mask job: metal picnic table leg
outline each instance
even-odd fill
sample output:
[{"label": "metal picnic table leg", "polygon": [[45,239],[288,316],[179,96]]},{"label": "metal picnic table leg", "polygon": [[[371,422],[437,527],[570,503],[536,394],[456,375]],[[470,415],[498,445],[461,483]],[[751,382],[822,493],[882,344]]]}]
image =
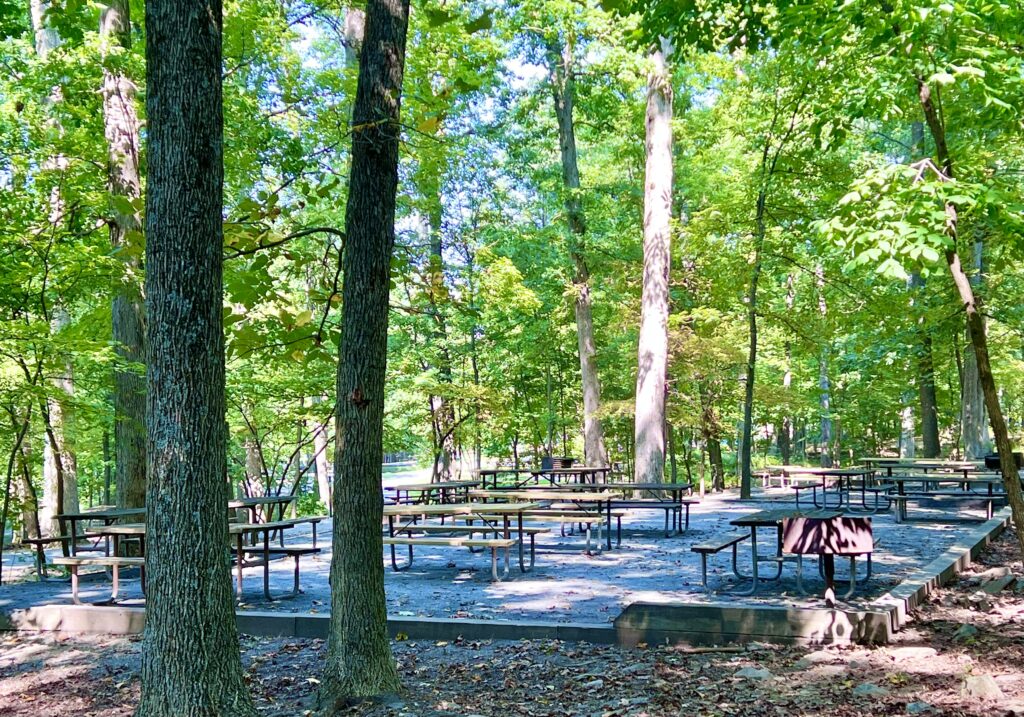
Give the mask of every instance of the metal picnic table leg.
[{"label": "metal picnic table leg", "polygon": [[523,516],[521,511],[517,513],[517,524],[519,540],[519,563],[521,572],[525,573],[532,569],[534,564],[534,550],[531,543],[531,563],[530,568],[525,568],[524,549],[524,535]]},{"label": "metal picnic table leg", "polygon": [[[607,520],[606,546],[608,550],[612,550],[612,529],[611,522],[612,518],[611,511],[611,500],[605,502],[605,509]],[[601,507],[599,503],[598,512],[601,513]]]},{"label": "metal picnic table leg", "polygon": [[[751,586],[748,590],[738,591],[734,594],[744,596],[756,594],[759,579],[758,570],[757,535],[757,525],[751,525],[751,549],[752,561]],[[741,579],[748,577],[743,575],[736,569],[734,564],[734,573]]]},{"label": "metal picnic table leg", "polygon": [[241,602],[242,596],[243,570],[243,557],[244,541],[245,537],[243,533],[239,532],[236,536],[236,599]]},{"label": "metal picnic table leg", "polygon": [[77,539],[76,526],[77,520],[74,518],[68,518],[70,539],[69,546],[69,553],[72,557],[76,555],[76,547]]}]

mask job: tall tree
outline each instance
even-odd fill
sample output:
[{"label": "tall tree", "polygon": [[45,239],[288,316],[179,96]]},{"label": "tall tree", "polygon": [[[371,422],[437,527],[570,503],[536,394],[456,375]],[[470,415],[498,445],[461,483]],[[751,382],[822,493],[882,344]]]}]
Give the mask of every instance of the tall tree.
[{"label": "tall tree", "polygon": [[410,0],[368,0],[366,7],[364,37],[359,53],[359,73],[352,119],[353,134],[350,178],[345,220],[347,237],[343,257],[342,333],[337,383],[333,548],[331,571],[331,618],[327,657],[319,699],[321,708],[328,714],[337,713],[352,701],[396,692],[400,685],[388,639],[381,538],[384,387],[386,370],[391,260],[395,241],[395,217],[400,135],[400,109]]},{"label": "tall tree", "polygon": [[[52,379],[53,395],[46,399],[42,412],[45,431],[43,458],[44,496],[44,528],[51,534],[61,534],[61,525],[55,516],[60,513],[69,513],[78,511],[77,459],[73,439],[75,418],[73,366],[68,356],[55,357],[59,366],[57,375]],[[44,62],[61,44],[60,34],[51,22],[52,5],[48,0],[30,0],[30,12],[34,33],[34,48],[39,59]],[[55,226],[64,222],[64,203],[61,193],[62,181],[53,181],[50,196],[50,222]],[[47,318],[50,322],[52,333],[59,334],[70,324],[70,316],[66,306],[59,304],[52,307]],[[58,153],[46,159],[43,170],[59,173],[67,169],[67,159]],[[54,86],[46,104],[52,108],[61,101],[61,89]],[[50,121],[59,134],[61,125],[54,117]]]},{"label": "tall tree", "polygon": [[222,257],[223,248],[222,9],[219,0],[146,0],[148,189],[146,199],[146,307],[149,320],[147,347],[147,609],[141,675],[141,697],[136,717],[254,715],[254,709],[243,678],[226,549],[228,543],[224,351]]},{"label": "tall tree", "polygon": [[602,424],[599,414],[601,399],[600,377],[597,370],[589,270],[584,253],[586,224],[580,193],[580,177],[577,158],[574,118],[576,68],[572,32],[568,31],[564,40],[553,38],[547,41],[547,53],[559,133],[565,208],[569,231],[569,249],[574,268],[575,313],[583,395],[585,461],[591,465],[607,465],[608,459]]},{"label": "tall tree", "polygon": [[635,416],[635,477],[638,482],[662,482],[665,468],[666,380],[668,350],[669,279],[673,177],[672,130],[673,95],[670,73],[666,63],[670,50],[666,43],[650,54],[651,67],[648,77],[646,120],[646,175],[644,191],[644,255],[641,321],[639,337]]},{"label": "tall tree", "polygon": [[141,268],[140,256],[142,249],[140,220],[135,204],[141,195],[139,121],[135,104],[136,86],[123,69],[122,53],[131,49],[132,40],[129,3],[125,0],[110,0],[101,11],[100,32],[105,63],[103,89],[104,126],[108,152],[107,183],[113,199],[109,228],[112,247],[123,257],[125,276],[115,292],[112,307],[112,336],[119,359],[129,365],[118,366],[114,374],[115,458],[117,506],[123,508],[136,508],[145,505],[145,379],[133,368],[144,361],[144,306],[137,282]]}]

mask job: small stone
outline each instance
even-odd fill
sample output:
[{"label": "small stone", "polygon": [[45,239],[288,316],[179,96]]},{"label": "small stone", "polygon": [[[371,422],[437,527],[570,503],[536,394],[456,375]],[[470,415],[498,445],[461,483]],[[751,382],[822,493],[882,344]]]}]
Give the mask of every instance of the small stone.
[{"label": "small stone", "polygon": [[988,675],[971,675],[966,678],[964,684],[962,692],[965,696],[979,700],[1000,700],[1006,697],[994,679]]},{"label": "small stone", "polygon": [[969,577],[969,583],[983,585],[991,581],[1005,577],[1011,574],[1009,568],[1002,566],[991,568],[980,573],[975,574]]},{"label": "small stone", "polygon": [[957,642],[962,642],[974,638],[979,632],[975,626],[967,624],[962,624],[955,632],[952,639]]},{"label": "small stone", "polygon": [[590,681],[583,684],[582,687],[588,690],[594,690],[599,689],[604,686],[604,680],[600,679],[595,679]]},{"label": "small stone", "polygon": [[769,679],[774,676],[770,671],[751,667],[747,667],[736,672],[734,676],[737,677],[755,680],[762,680]]},{"label": "small stone", "polygon": [[847,668],[852,671],[855,670],[861,670],[866,669],[870,667],[870,663],[866,661],[857,659],[851,659],[847,664]]},{"label": "small stone", "polygon": [[982,590],[989,595],[994,595],[1011,586],[1015,581],[1015,576],[1011,575],[1007,575],[987,582],[982,585]]},{"label": "small stone", "polygon": [[901,662],[916,659],[928,659],[934,657],[937,653],[936,648],[926,647],[901,647],[890,650],[889,653],[893,660],[897,662]]},{"label": "small stone", "polygon": [[866,697],[882,697],[886,696],[890,693],[887,689],[871,683],[864,683],[852,689],[855,696]]},{"label": "small stone", "polygon": [[916,701],[907,704],[906,709],[906,713],[914,715],[923,714],[934,710],[933,706],[925,702]]},{"label": "small stone", "polygon": [[835,654],[826,650],[819,650],[806,654],[801,660],[806,665],[815,664],[819,664],[835,662],[837,658]]}]

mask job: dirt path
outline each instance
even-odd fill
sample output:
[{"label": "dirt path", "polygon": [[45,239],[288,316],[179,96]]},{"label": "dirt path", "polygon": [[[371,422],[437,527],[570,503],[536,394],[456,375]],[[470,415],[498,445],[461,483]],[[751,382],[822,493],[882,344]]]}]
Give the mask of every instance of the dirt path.
[{"label": "dirt path", "polygon": [[[633,650],[549,641],[432,643],[396,641],[395,652],[406,688],[401,703],[352,708],[352,715],[439,717],[443,715],[633,717],[672,715],[730,716],[855,715],[1024,715],[1024,569],[1015,552],[1014,537],[1006,534],[960,581],[938,592],[896,644],[881,648],[846,647],[817,650],[759,645],[714,652],[651,646]],[[129,716],[138,697],[138,640],[10,635],[0,638],[0,715],[7,717]],[[272,640],[244,637],[241,645],[250,683],[263,716],[308,715],[326,647],[318,640]],[[1020,578],[1015,585],[991,595],[980,589],[980,582],[1005,572]]]}]

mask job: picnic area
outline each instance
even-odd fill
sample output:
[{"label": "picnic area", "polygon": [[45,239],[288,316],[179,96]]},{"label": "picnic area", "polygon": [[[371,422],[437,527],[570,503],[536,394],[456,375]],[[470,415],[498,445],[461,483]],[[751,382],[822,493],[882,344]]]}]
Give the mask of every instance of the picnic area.
[{"label": "picnic area", "polygon": [[782,2],[639,0],[97,0],[3,0],[0,19],[0,716],[267,717],[562,717],[1024,715],[1024,271],[1024,8],[1018,0],[789,0]]}]

